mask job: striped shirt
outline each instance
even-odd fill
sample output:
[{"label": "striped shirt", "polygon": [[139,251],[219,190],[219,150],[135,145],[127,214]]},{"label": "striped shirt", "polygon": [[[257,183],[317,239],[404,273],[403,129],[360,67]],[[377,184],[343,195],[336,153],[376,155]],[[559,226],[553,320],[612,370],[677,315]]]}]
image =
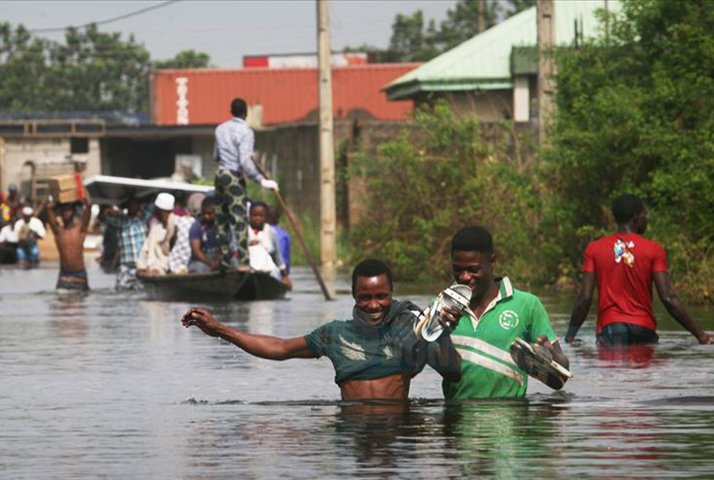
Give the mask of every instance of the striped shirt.
[{"label": "striped shirt", "polygon": [[222,123],[215,129],[214,157],[218,162],[218,168],[246,175],[257,183],[264,179],[253,163],[253,152],[255,140],[254,132],[245,120],[234,116],[232,119]]},{"label": "striped shirt", "polygon": [[107,216],[105,220],[107,225],[111,225],[119,230],[119,238],[120,264],[123,265],[135,264],[139,259],[140,253],[146,238],[146,222],[144,219],[135,217],[119,217]]}]

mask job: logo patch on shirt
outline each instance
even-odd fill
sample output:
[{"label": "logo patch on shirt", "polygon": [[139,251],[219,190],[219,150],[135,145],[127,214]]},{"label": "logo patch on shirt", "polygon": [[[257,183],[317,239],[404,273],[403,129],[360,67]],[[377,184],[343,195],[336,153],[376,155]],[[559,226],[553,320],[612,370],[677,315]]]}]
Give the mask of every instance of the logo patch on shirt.
[{"label": "logo patch on shirt", "polygon": [[619,239],[615,242],[614,248],[615,262],[618,263],[623,263],[631,268],[635,262],[635,257],[631,249],[633,249],[635,245],[633,241],[625,242]]},{"label": "logo patch on shirt", "polygon": [[503,311],[499,317],[499,323],[501,327],[507,330],[511,330],[515,328],[519,322],[519,317],[517,313],[511,310]]}]

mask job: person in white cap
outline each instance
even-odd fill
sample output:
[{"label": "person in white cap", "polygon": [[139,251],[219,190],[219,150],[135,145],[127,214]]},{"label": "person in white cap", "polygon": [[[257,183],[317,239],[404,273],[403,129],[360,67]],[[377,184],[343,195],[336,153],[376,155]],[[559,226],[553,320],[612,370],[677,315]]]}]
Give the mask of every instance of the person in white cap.
[{"label": "person in white cap", "polygon": [[266,179],[256,168],[253,157],[253,151],[255,139],[253,131],[246,121],[247,115],[247,105],[244,99],[234,98],[231,104],[231,114],[233,118],[219,125],[215,131],[214,156],[219,165],[215,177],[215,191],[219,207],[216,213],[216,224],[218,232],[218,239],[222,257],[221,269],[230,268],[232,255],[230,246],[232,236],[236,236],[237,270],[249,270],[248,235],[248,215],[245,176],[249,177],[264,188],[278,190],[278,185],[274,180]]},{"label": "person in white cap", "polygon": [[141,251],[137,265],[137,274],[162,275],[168,273],[170,252],[176,239],[176,217],[172,212],[175,206],[175,196],[165,192],[158,194],[154,202],[154,218],[150,223],[148,235]]},{"label": "person in white cap", "polygon": [[44,238],[46,231],[43,224],[38,218],[34,217],[34,209],[29,206],[24,206],[21,211],[21,217],[15,224],[14,229],[18,242],[17,254],[19,265],[24,268],[30,268],[38,265],[39,261],[39,249],[37,245],[37,239]]}]

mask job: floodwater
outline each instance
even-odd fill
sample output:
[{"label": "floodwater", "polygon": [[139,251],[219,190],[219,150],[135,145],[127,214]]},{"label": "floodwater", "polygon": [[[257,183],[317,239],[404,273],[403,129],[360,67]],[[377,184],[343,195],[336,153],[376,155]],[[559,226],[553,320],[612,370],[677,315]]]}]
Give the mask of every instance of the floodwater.
[{"label": "floodwater", "polygon": [[[370,478],[483,477],[504,478],[603,477],[714,477],[714,346],[698,346],[695,340],[660,311],[660,344],[653,348],[615,354],[600,351],[594,346],[592,317],[581,332],[584,345],[565,348],[576,376],[558,393],[531,379],[526,402],[494,401],[447,405],[442,400],[439,376],[427,369],[413,381],[409,407],[387,404],[341,404],[329,359],[277,362],[252,358],[226,342],[180,327],[179,317],[191,304],[147,301],[141,293],[114,293],[112,276],[90,269],[91,294],[82,297],[55,294],[56,264],[47,263],[34,271],[0,268],[0,477],[9,479],[144,478],[160,479],[305,478],[365,477]],[[326,303],[308,269],[294,272],[295,289],[285,301],[209,304],[220,320],[247,331],[284,337],[301,335],[334,318],[345,318],[352,305],[346,278],[337,279],[338,300]],[[542,297],[559,335],[564,334],[572,299],[570,294]],[[691,309],[708,331],[714,330],[714,313],[709,309]],[[424,305],[432,292],[404,297]]]}]

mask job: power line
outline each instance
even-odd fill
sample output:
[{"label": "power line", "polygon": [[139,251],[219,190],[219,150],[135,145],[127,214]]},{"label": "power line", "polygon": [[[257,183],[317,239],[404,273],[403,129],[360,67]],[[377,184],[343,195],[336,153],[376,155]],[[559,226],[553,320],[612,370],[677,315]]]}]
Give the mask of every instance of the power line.
[{"label": "power line", "polygon": [[32,33],[42,33],[64,31],[70,28],[75,28],[79,29],[88,27],[93,24],[98,25],[102,25],[114,22],[135,16],[154,10],[168,6],[182,0],[169,0],[159,4],[155,5],[114,17],[96,22],[92,22],[78,26],[73,26],[57,27],[33,29],[27,30]]}]

